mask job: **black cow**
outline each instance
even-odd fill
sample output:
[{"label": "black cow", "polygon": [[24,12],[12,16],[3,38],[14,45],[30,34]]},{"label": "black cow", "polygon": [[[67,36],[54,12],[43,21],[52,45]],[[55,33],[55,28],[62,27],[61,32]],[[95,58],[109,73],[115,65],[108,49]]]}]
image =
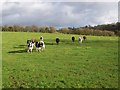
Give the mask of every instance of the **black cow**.
[{"label": "black cow", "polygon": [[75,37],[73,35],[72,40],[73,43],[75,41]]},{"label": "black cow", "polygon": [[86,40],[86,36],[83,36],[83,40],[85,41]]},{"label": "black cow", "polygon": [[57,38],[56,39],[57,46],[59,44],[60,40],[61,39]]}]

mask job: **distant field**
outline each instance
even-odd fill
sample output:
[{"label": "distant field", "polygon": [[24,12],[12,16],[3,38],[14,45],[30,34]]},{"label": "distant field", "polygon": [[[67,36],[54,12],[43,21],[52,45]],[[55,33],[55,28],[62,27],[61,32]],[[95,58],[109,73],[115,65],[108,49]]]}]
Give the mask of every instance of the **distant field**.
[{"label": "distant field", "polygon": [[[3,32],[2,35],[2,71],[3,69],[2,76],[2,87],[5,88],[57,88],[109,88],[117,88],[118,86],[118,39],[117,37],[113,37],[91,36],[87,36],[87,40],[82,44],[78,44],[78,39],[79,35],[73,35],[77,38],[76,39],[75,43],[72,43],[71,40],[72,35],[65,34],[61,34],[55,33],[57,34],[44,33],[14,32]],[[46,47],[45,51],[39,53],[34,50],[33,53],[28,53],[25,51],[26,47],[26,40],[29,39],[35,38],[39,40],[41,34],[44,38],[44,42],[46,43]],[[60,38],[60,44],[56,46],[55,40],[56,36]]]}]

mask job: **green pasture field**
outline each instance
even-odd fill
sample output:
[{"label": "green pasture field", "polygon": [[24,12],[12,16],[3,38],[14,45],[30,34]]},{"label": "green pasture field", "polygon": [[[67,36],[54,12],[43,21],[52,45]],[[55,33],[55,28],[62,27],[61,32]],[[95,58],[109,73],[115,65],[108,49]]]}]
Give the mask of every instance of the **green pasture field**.
[{"label": "green pasture field", "polygon": [[[74,35],[76,39],[75,43],[72,43],[71,38],[73,35],[69,34],[51,33],[41,33],[19,32],[2,32],[2,88],[118,88],[118,37],[95,36],[87,36],[87,40],[82,43],[83,44],[78,43],[78,39],[79,35]],[[26,50],[26,40],[29,39],[36,38],[38,41],[41,35],[44,37],[44,41],[46,45],[46,47],[44,51],[40,52],[36,52],[35,47],[32,53],[27,53]],[[58,46],[55,42],[56,37],[60,37],[60,43]]]}]

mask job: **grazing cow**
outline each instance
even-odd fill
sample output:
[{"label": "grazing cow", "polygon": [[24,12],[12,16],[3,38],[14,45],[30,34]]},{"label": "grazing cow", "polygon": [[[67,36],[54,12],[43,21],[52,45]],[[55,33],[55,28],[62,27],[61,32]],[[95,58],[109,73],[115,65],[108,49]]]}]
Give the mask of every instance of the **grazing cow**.
[{"label": "grazing cow", "polygon": [[43,41],[39,41],[41,42],[36,42],[35,47],[36,45],[36,51],[41,51],[42,49],[42,52],[45,48],[45,45]]},{"label": "grazing cow", "polygon": [[75,41],[75,37],[73,35],[72,40],[73,43]]},{"label": "grazing cow", "polygon": [[27,48],[27,52],[32,52],[34,45],[34,43],[30,42],[29,42],[27,46],[28,50]]},{"label": "grazing cow", "polygon": [[82,37],[79,37],[78,41],[79,39],[79,43],[82,43],[83,39]]},{"label": "grazing cow", "polygon": [[83,36],[83,40],[85,41],[86,40],[86,36]]},{"label": "grazing cow", "polygon": [[61,39],[57,38],[56,39],[57,46],[59,44],[60,40]]}]

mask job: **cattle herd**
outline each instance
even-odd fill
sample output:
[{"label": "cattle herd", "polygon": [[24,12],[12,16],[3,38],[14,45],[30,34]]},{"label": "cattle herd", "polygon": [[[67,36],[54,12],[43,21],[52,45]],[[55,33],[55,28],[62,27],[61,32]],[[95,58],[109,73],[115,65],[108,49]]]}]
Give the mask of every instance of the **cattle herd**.
[{"label": "cattle herd", "polygon": [[[44,50],[45,48],[45,44],[43,40],[43,38],[44,37],[40,36],[40,40],[38,41],[34,40],[36,39],[28,40],[27,41],[27,52],[32,52],[34,47],[36,47],[36,51],[40,52]],[[80,36],[78,39],[79,43],[83,44],[82,43],[84,39],[84,42],[86,40],[86,36],[82,36],[84,37]],[[60,40],[57,36],[56,41],[57,46],[58,45],[60,41]],[[72,43],[76,42],[75,41],[75,37],[73,35],[72,37]]]},{"label": "cattle herd", "polygon": [[41,35],[40,40],[41,41],[36,41],[35,39],[29,40],[27,40],[27,52],[32,52],[32,51],[35,45],[36,47],[36,51],[40,52],[44,50],[45,48],[45,44],[43,40],[43,37]]}]

